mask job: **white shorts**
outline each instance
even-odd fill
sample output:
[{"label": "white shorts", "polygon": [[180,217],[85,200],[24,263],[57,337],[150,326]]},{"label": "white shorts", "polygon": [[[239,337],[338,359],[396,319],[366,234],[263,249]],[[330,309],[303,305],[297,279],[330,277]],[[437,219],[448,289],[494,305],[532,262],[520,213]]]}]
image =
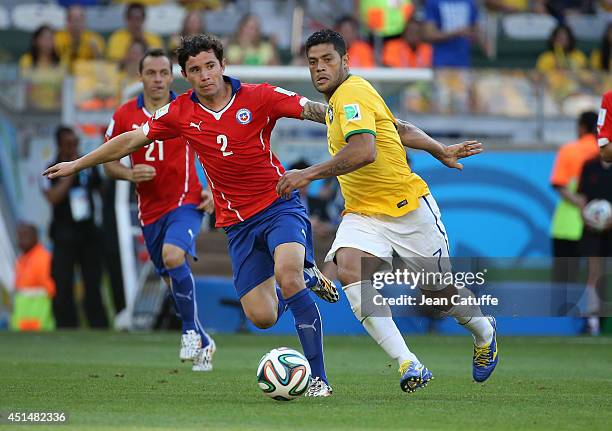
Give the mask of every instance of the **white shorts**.
[{"label": "white shorts", "polygon": [[[391,261],[395,252],[405,263],[409,270],[417,272],[421,270],[445,273],[451,271],[448,240],[439,209],[433,196],[429,195],[419,198],[419,207],[403,216],[397,217],[382,215],[369,216],[352,213],[346,214],[343,218],[336,233],[336,237],[325,259],[326,262],[334,260],[336,252],[341,248],[353,248],[366,252],[387,262]],[[438,290],[447,286],[436,285],[434,286],[420,286],[426,289]]]}]

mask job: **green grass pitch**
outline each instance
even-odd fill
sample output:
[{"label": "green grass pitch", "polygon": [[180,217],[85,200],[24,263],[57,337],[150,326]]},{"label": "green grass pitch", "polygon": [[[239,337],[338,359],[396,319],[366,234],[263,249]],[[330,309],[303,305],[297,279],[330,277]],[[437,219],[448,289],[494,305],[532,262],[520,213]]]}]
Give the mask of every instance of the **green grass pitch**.
[{"label": "green grass pitch", "polygon": [[500,338],[500,364],[489,382],[481,386],[471,381],[471,346],[469,337],[407,336],[410,346],[433,372],[435,377],[428,387],[413,394],[405,394],[399,389],[397,370],[368,337],[327,337],[325,349],[329,379],[334,389],[333,397],[325,399],[300,399],[290,402],[277,402],[263,396],[256,383],[255,372],[260,356],[271,348],[282,346],[300,348],[296,337],[220,335],[216,337],[218,348],[212,373],[192,373],[188,365],[178,362],[178,333],[129,334],[105,332],[62,332],[47,334],[19,334],[0,332],[0,411],[3,416],[10,411],[66,411],[69,416],[67,425],[33,426],[0,425],[0,429],[32,430],[53,429],[104,430],[108,429],[151,430],[169,429],[218,430],[358,430],[362,429],[459,430],[513,430],[544,429],[609,430],[612,420],[612,338]]}]

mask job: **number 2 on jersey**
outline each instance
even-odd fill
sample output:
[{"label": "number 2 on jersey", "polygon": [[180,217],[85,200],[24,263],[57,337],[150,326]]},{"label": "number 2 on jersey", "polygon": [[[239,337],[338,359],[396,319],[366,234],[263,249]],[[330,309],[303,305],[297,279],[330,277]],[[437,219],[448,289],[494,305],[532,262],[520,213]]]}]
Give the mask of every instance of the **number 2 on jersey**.
[{"label": "number 2 on jersey", "polygon": [[157,140],[146,146],[147,149],[145,155],[145,160],[153,162],[156,161],[155,155],[153,154],[156,146],[157,146],[158,150],[158,156],[157,160],[162,161],[164,160],[164,156],[163,141],[161,141]]},{"label": "number 2 on jersey", "polygon": [[226,135],[218,135],[217,138],[217,144],[221,144],[221,148],[220,149],[224,157],[227,156],[233,155],[233,151],[226,151],[228,144],[228,140]]}]

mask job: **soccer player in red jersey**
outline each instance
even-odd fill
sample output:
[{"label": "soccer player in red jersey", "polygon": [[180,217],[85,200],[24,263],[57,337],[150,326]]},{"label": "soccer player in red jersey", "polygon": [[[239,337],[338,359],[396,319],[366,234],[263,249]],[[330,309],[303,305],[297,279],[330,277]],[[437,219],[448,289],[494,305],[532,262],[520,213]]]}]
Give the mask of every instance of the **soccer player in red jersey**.
[{"label": "soccer player in red jersey", "polygon": [[[195,257],[195,242],[201,226],[203,215],[202,210],[212,211],[214,206],[210,192],[201,188],[195,168],[195,153],[181,137],[156,141],[130,154],[131,167],[125,166],[118,161],[107,162],[103,167],[110,178],[135,182],[138,201],[139,217],[147,249],[158,273],[170,288],[182,322],[180,359],[193,361],[193,371],[208,371],[212,369],[212,356],[215,350],[214,341],[204,330],[197,314],[197,300],[193,276],[186,260],[188,254]],[[145,124],[157,109],[175,99],[176,95],[169,90],[172,80],[172,63],[170,58],[162,49],[154,49],[145,54],[139,63],[139,73],[144,91],[137,97],[120,106],[114,114],[106,132],[106,140],[138,128]]]},{"label": "soccer player in red jersey", "polygon": [[598,143],[600,147],[600,152],[603,160],[607,162],[612,162],[612,91],[609,91],[604,94],[599,114],[597,126],[598,126]]},{"label": "soccer player in red jersey", "polygon": [[[314,268],[311,229],[307,214],[296,193],[286,200],[276,194],[275,185],[284,172],[283,167],[270,148],[270,135],[277,119],[282,117],[305,118],[307,99],[271,85],[242,84],[237,80],[223,75],[225,65],[222,43],[215,36],[199,35],[185,39],[177,52],[183,75],[194,88],[161,108],[143,126],[119,135],[73,164],[53,167],[46,171],[50,178],[81,170],[86,165],[117,160],[157,140],[184,139],[195,150],[203,164],[215,203],[217,226],[225,229],[229,239],[229,251],[232,261],[235,288],[248,318],[259,328],[272,327],[287,307],[295,317],[295,326],[305,355],[310,362],[313,380],[307,394],[315,396],[331,396],[324,367],[321,318],[316,304],[305,287],[304,268]],[[321,295],[332,301],[338,300],[338,292],[330,281]]]},{"label": "soccer player in red jersey", "polygon": [[[328,396],[332,393],[324,370],[321,320],[318,309],[305,287],[304,275],[309,269],[317,282],[311,289],[324,299],[334,303],[339,297],[335,286],[323,277],[314,265],[311,229],[307,214],[296,191],[286,200],[276,195],[276,185],[285,170],[270,148],[270,135],[277,119],[284,117],[325,122],[326,105],[308,100],[292,92],[266,84],[245,84],[224,75],[225,61],[221,42],[212,35],[197,35],[185,39],[177,52],[183,75],[193,89],[157,110],[154,115],[144,126],[115,137],[99,148],[75,161],[52,166],[43,173],[51,178],[70,175],[87,167],[121,158],[154,141],[183,137],[199,156],[212,191],[217,215],[217,226],[225,229],[229,239],[229,253],[232,260],[234,284],[247,317],[259,328],[272,327],[287,307],[293,313],[296,329],[305,354],[311,366],[313,379],[307,392],[308,396]],[[460,167],[456,159],[471,155],[469,148],[462,144],[440,150],[422,144],[422,132],[407,123],[399,123],[405,138],[401,142],[407,146],[418,146],[429,151],[449,167]]]}]

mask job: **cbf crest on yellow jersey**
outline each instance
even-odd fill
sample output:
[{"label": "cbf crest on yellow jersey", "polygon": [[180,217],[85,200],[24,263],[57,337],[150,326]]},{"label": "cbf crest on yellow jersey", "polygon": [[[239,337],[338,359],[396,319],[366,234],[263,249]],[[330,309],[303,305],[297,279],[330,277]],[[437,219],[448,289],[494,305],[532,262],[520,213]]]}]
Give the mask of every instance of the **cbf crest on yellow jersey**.
[{"label": "cbf crest on yellow jersey", "polygon": [[368,215],[382,214],[396,217],[401,216],[419,207],[419,197],[429,194],[428,186],[419,176],[411,171],[407,163],[405,151],[396,128],[396,120],[382,98],[369,82],[360,77],[352,75],[336,89],[329,102],[329,106],[326,116],[326,123],[328,127],[328,147],[332,156],[339,152],[347,143],[350,136],[361,133],[368,133],[375,136],[377,155],[375,161],[357,170],[338,177],[342,192],[345,199],[345,213],[358,213]]}]

